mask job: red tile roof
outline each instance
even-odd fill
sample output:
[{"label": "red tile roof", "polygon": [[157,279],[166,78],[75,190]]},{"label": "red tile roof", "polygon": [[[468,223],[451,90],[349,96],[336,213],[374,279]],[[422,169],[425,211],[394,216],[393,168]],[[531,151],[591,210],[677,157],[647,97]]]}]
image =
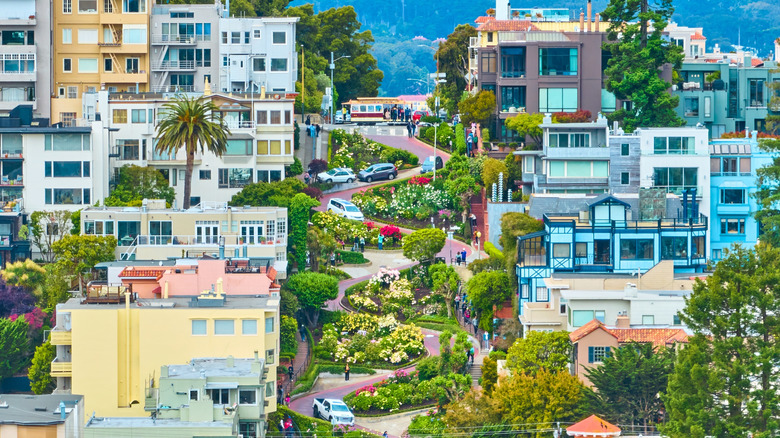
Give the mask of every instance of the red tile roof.
[{"label": "red tile roof", "polygon": [[480,16],[475,19],[475,23],[484,23],[489,21],[496,20],[495,17],[491,16]]},{"label": "red tile roof", "polygon": [[582,436],[593,437],[619,436],[622,430],[616,426],[609,423],[595,415],[591,415],[591,416],[571,426],[566,429],[568,435],[578,437]]},{"label": "red tile roof", "polygon": [[751,58],[751,63],[753,67],[763,66],[764,62],[762,59],[755,58]]},{"label": "red tile roof", "polygon": [[691,36],[691,40],[706,40],[706,37],[701,34],[702,33],[696,32]]},{"label": "red tile roof", "polygon": [[612,328],[608,330],[614,334],[617,338],[619,343],[623,344],[632,342],[645,343],[652,343],[655,347],[659,347],[677,343],[688,343],[688,334],[683,329],[661,328]]},{"label": "red tile roof", "polygon": [[495,31],[519,31],[540,30],[529,20],[489,20],[482,24],[476,29],[479,31],[486,31],[490,32]]},{"label": "red tile roof", "polygon": [[617,339],[617,336],[604,326],[605,325],[596,319],[594,319],[570,333],[570,340],[574,343],[578,341],[598,329],[603,330],[613,336]]}]

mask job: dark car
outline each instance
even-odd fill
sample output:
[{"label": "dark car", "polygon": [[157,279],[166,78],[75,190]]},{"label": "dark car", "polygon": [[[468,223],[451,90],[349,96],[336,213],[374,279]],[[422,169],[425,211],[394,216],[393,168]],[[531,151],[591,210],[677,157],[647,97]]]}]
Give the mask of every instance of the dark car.
[{"label": "dark car", "polygon": [[395,165],[388,163],[380,163],[372,165],[365,169],[360,171],[357,176],[360,181],[371,182],[375,180],[386,179],[393,180],[398,174],[398,172]]}]

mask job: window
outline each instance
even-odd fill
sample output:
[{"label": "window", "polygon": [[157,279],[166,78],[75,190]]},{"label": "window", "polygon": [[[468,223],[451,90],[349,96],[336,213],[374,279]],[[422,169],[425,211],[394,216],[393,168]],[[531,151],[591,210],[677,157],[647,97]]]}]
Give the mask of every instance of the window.
[{"label": "window", "polygon": [[231,169],[222,168],[218,170],[218,188],[242,188],[252,183],[252,169],[238,168],[229,168]]},{"label": "window", "polygon": [[570,256],[570,245],[567,243],[555,243],[553,246],[553,257],[560,258],[566,258]]},{"label": "window", "polygon": [[62,29],[62,43],[65,44],[72,44],[72,29],[68,28],[66,29]]},{"label": "window", "polygon": [[90,189],[58,189],[45,189],[45,204],[66,205],[90,204]]},{"label": "window", "polygon": [[63,61],[63,72],[72,72],[72,59],[70,58],[64,58]]},{"label": "window", "polygon": [[616,111],[616,98],[615,94],[605,89],[601,89],[601,105],[603,113],[610,113]]},{"label": "window", "polygon": [[609,163],[606,161],[549,161],[549,166],[548,177],[553,178],[607,178],[609,175]]},{"label": "window", "polygon": [[544,287],[537,287],[536,290],[536,301],[539,302],[548,302],[549,300],[549,292],[548,288]]},{"label": "window", "polygon": [[652,260],[654,255],[654,243],[652,239],[627,239],[623,238],[620,243],[620,255],[622,260]]},{"label": "window", "polygon": [[98,58],[79,58],[78,63],[78,69],[79,73],[98,73]]},{"label": "window", "polygon": [[227,139],[226,149],[224,155],[231,156],[235,156],[252,155],[252,149],[251,140],[238,139]]},{"label": "window", "polygon": [[654,140],[654,154],[671,154],[675,155],[684,154],[695,154],[695,137],[656,137]]},{"label": "window", "polygon": [[725,204],[745,204],[746,198],[745,193],[745,189],[721,189],[720,203]]},{"label": "window", "polygon": [[539,88],[539,112],[573,112],[577,111],[578,105],[578,90],[575,88]]},{"label": "window", "polygon": [[[241,421],[243,422],[239,422],[239,434],[246,438],[257,438],[258,434],[257,433],[258,428],[257,427],[257,423],[251,422],[245,422]],[[273,396],[272,392],[271,395],[267,395],[268,397]],[[271,383],[269,381],[269,386]]]},{"label": "window", "polygon": [[234,325],[234,320],[214,320],[214,331],[215,335],[233,335],[235,330]]},{"label": "window", "polygon": [[98,220],[94,221],[84,221],[84,234],[91,235],[106,236],[110,235],[114,235],[114,220]]},{"label": "window", "polygon": [[241,32],[231,32],[231,44],[240,44],[241,42]]},{"label": "window", "polygon": [[587,257],[587,246],[588,246],[586,242],[577,242],[579,243],[575,243],[575,257],[581,258],[586,257]]},{"label": "window", "polygon": [[492,32],[488,32],[487,35],[487,41],[489,42],[493,42],[493,34]]},{"label": "window", "polygon": [[286,231],[286,227],[287,223],[286,219],[281,219],[277,220],[277,239],[281,239],[285,238],[287,233]]},{"label": "window", "polygon": [[281,111],[276,111],[272,110],[271,112],[270,110],[270,123],[273,124],[281,124]]},{"label": "window", "polygon": [[287,70],[287,59],[285,58],[272,58],[271,61],[271,71],[274,72],[286,72]]},{"label": "window", "polygon": [[267,124],[268,122],[267,115],[267,111],[257,111],[257,124]]},{"label": "window", "polygon": [[204,319],[197,319],[191,321],[191,335],[207,335],[207,321]]},{"label": "window", "polygon": [[266,235],[270,238],[268,239],[272,239],[275,234],[275,222],[273,221],[268,221],[266,225]]},{"label": "window", "polygon": [[517,78],[525,76],[526,47],[507,47],[501,49],[501,76],[505,78]]},{"label": "window", "polygon": [[242,322],[242,335],[257,335],[257,320],[251,319],[243,319]]},{"label": "window", "polygon": [[750,176],[751,160],[749,157],[722,157],[720,158],[712,158],[711,171],[714,173],[719,173],[719,176]]},{"label": "window", "polygon": [[139,72],[139,62],[140,62],[139,58],[126,58],[126,72],[128,73],[132,73],[134,74]]},{"label": "window", "polygon": [[705,248],[705,240],[704,236],[693,236],[691,243],[691,252],[693,258],[704,258]]},{"label": "window", "polygon": [[257,393],[256,389],[239,389],[239,405],[253,405],[257,403],[256,397],[256,393]]},{"label": "window", "polygon": [[146,123],[146,110],[144,109],[134,109],[132,110],[131,111],[131,122],[134,123]]},{"label": "window", "polygon": [[78,44],[98,44],[98,29],[78,29]]},{"label": "window", "polygon": [[590,147],[590,133],[551,133],[549,136],[549,147]]},{"label": "window", "polygon": [[729,218],[721,218],[721,234],[745,234],[745,219]]},{"label": "window", "polygon": [[284,112],[284,116],[285,114],[284,123],[289,125],[292,124],[292,112],[288,110]]},{"label": "window", "polygon": [[97,13],[97,0],[78,0],[78,7],[79,13]]},{"label": "window", "polygon": [[[228,33],[226,32],[222,32],[222,44],[228,44]],[[226,60],[226,57],[225,58]]]},{"label": "window", "polygon": [[224,388],[220,389],[209,389],[209,395],[214,405],[229,405],[230,403],[229,393],[229,389]]},{"label": "window", "polygon": [[573,310],[572,313],[572,323],[571,321],[573,327],[580,327],[595,319],[595,312],[592,310]]},{"label": "window", "polygon": [[199,400],[199,391],[196,389],[191,389],[189,393],[189,399],[192,400],[196,401]]},{"label": "window", "polygon": [[654,325],[654,315],[643,315],[642,318],[642,324],[645,325]]},{"label": "window", "polygon": [[195,49],[195,61],[197,67],[211,67],[211,49]]},{"label": "window", "polygon": [[[140,221],[117,221],[117,238],[119,242],[118,245],[129,246],[133,241],[140,233]],[[205,333],[205,327],[204,329],[204,335]]]},{"label": "window", "polygon": [[113,62],[112,58],[104,58],[104,71],[107,72],[112,72],[113,70]]},{"label": "window", "polygon": [[146,0],[123,0],[123,12],[137,13],[141,13],[146,12]]},{"label": "window", "polygon": [[698,176],[698,168],[654,168],[654,173],[653,175],[654,181],[653,187],[665,188],[667,191],[681,195],[683,190],[697,187]]},{"label": "window", "polygon": [[63,8],[63,13],[72,13],[72,0],[62,0]]},{"label": "window", "polygon": [[273,333],[274,331],[274,317],[266,317],[265,320],[265,333]]},{"label": "window", "polygon": [[139,140],[119,139],[117,142],[117,147],[119,155],[118,160],[140,160],[139,151]]},{"label": "window", "polygon": [[677,237],[662,237],[661,242],[661,257],[663,260],[682,259],[687,259],[687,249],[688,243],[686,237],[679,236]]},{"label": "window", "polygon": [[260,29],[254,29],[253,32],[253,38],[256,39],[260,39],[262,35]]},{"label": "window", "polygon": [[629,156],[630,154],[630,145],[626,143],[622,143],[624,144],[621,144],[621,156]]},{"label": "window", "polygon": [[501,96],[501,111],[510,111],[510,108],[513,108],[513,111],[520,111],[521,108],[525,108],[526,102],[526,86],[500,86]]},{"label": "window", "polygon": [[588,347],[588,363],[601,363],[606,357],[610,356],[610,347],[598,346],[594,346],[592,347]]},{"label": "window", "polygon": [[749,79],[749,96],[748,107],[761,107],[765,106],[764,97],[764,79]]},{"label": "window", "polygon": [[125,109],[113,109],[112,113],[113,117],[113,123],[120,124],[128,123],[127,122],[127,110]]},{"label": "window", "polygon": [[272,38],[273,40],[273,44],[286,44],[286,33],[284,32],[273,32]]},{"label": "window", "polygon": [[577,54],[578,50],[575,48],[539,48],[539,75],[577,75]]},{"label": "window", "polygon": [[605,311],[603,310],[596,310],[595,312],[594,310],[594,315],[595,319],[601,322],[601,323],[605,323]]},{"label": "window", "polygon": [[202,180],[211,180],[211,171],[209,170],[199,170],[199,179]]},{"label": "window", "polygon": [[253,58],[253,71],[256,72],[263,72],[267,69],[266,68],[265,58]]},{"label": "window", "polygon": [[46,161],[45,163],[45,177],[82,177],[82,172],[85,168],[85,163],[88,174],[89,162],[73,161],[54,161],[56,162]]},{"label": "window", "polygon": [[688,97],[684,99],[684,113],[685,117],[699,117],[699,97]]},{"label": "window", "polygon": [[123,28],[123,43],[128,44],[146,44],[147,40],[147,30],[145,25],[136,26],[130,27],[126,25]]},{"label": "window", "polygon": [[268,349],[270,350],[266,350],[266,365],[274,364],[275,360],[275,350],[273,349]]},{"label": "window", "polygon": [[244,32],[244,44],[249,44],[250,42],[250,33],[248,32]]},{"label": "window", "polygon": [[482,73],[496,73],[496,64],[497,62],[496,57],[496,53],[489,52],[481,53],[481,63],[480,61],[481,68]]},{"label": "window", "polygon": [[681,320],[679,315],[678,314],[674,314],[676,315],[673,315],[673,325],[681,325]]}]

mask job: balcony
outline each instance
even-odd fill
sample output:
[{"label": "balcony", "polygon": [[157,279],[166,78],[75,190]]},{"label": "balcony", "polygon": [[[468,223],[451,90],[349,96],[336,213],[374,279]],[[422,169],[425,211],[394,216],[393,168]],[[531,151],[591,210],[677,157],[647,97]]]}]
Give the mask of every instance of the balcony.
[{"label": "balcony", "polygon": [[72,377],[72,362],[63,362],[60,358],[56,358],[51,364],[50,376],[55,377]]},{"label": "balcony", "polygon": [[123,239],[119,242],[119,246],[194,246],[207,247],[211,249],[215,249],[220,246],[220,239],[224,239],[224,247],[286,245],[286,238],[281,237],[276,239],[259,236],[241,236],[237,235],[217,236],[175,235],[139,235],[133,241]]},{"label": "balcony", "polygon": [[134,297],[130,288],[123,286],[108,286],[107,284],[99,282],[90,282],[87,287],[86,292],[86,297],[83,301],[84,304],[123,304],[127,295],[132,303],[134,301]]},{"label": "balcony", "polygon": [[175,60],[173,61],[164,61],[157,64],[153,66],[153,70],[162,71],[195,71],[195,61],[189,60],[183,61]]},{"label": "balcony", "polygon": [[36,80],[37,70],[31,71],[0,71],[0,82],[35,82]]},{"label": "balcony", "polygon": [[197,41],[195,35],[152,35],[151,42],[154,45],[195,45]]},{"label": "balcony", "polygon": [[72,332],[68,330],[59,329],[55,327],[55,329],[51,331],[50,338],[50,343],[53,345],[72,345]]},{"label": "balcony", "polygon": [[229,121],[225,121],[226,126],[232,131],[238,129],[256,129],[256,121],[243,121],[231,120]]},{"label": "balcony", "polygon": [[[156,86],[151,89],[155,93],[166,93],[189,92],[194,92],[194,85],[165,85],[161,86]],[[162,119],[158,117],[158,122]]]}]

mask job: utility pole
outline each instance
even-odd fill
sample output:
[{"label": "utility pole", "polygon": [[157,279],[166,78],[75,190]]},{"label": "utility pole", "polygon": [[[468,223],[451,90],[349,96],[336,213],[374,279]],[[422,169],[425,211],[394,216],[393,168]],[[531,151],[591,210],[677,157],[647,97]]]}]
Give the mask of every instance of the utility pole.
[{"label": "utility pole", "polygon": [[301,73],[301,104],[302,124],[305,119],[305,84],[304,80],[305,80],[304,76],[305,70],[304,66],[305,64],[305,56],[304,47],[301,43],[301,65],[300,69]]}]

